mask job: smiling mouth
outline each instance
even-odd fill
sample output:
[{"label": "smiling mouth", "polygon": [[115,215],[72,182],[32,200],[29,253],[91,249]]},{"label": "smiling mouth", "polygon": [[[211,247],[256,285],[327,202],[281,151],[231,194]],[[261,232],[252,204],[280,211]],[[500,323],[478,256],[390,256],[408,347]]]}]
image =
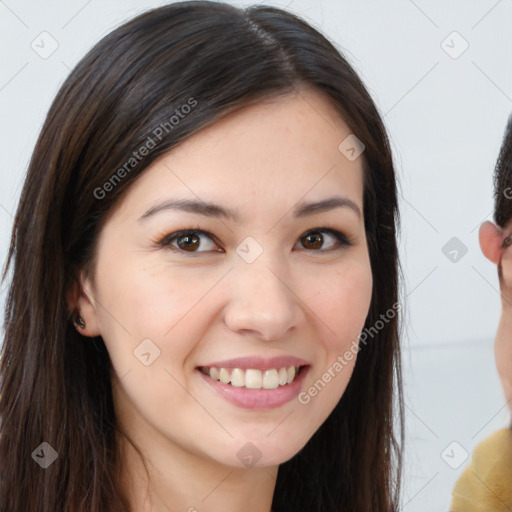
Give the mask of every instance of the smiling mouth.
[{"label": "smiling mouth", "polygon": [[291,384],[307,365],[302,366],[289,366],[264,370],[248,368],[247,369],[237,368],[199,367],[200,371],[214,380],[219,381],[223,384],[235,387],[258,390],[263,389],[271,390]]}]

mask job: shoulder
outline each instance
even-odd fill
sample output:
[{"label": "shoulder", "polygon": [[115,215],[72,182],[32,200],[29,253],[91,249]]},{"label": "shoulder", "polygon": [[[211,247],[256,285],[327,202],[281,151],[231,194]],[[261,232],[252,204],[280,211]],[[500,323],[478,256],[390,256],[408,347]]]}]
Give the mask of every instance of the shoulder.
[{"label": "shoulder", "polygon": [[453,499],[450,512],[458,512],[509,511],[512,507],[512,429],[503,429],[496,432],[477,445],[473,453],[471,463],[458,480],[452,492]]}]

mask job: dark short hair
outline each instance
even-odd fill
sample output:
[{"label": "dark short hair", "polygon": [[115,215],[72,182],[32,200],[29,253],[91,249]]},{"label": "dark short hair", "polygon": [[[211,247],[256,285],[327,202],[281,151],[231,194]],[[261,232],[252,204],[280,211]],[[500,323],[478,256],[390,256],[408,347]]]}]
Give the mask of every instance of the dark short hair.
[{"label": "dark short hair", "polygon": [[498,158],[496,164],[494,174],[494,194],[495,198],[494,219],[497,225],[504,227],[512,218],[512,113],[508,120]]}]

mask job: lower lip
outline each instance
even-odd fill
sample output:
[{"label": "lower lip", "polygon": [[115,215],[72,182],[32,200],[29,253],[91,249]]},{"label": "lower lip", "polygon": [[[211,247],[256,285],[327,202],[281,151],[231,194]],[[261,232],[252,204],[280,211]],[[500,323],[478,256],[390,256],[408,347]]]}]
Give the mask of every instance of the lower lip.
[{"label": "lower lip", "polygon": [[309,369],[309,365],[302,368],[299,374],[291,383],[271,390],[265,389],[248,389],[244,387],[236,387],[229,384],[224,384],[197,370],[207,384],[220,394],[226,400],[240,407],[248,409],[269,409],[276,408],[294,399],[300,393],[305,376]]}]

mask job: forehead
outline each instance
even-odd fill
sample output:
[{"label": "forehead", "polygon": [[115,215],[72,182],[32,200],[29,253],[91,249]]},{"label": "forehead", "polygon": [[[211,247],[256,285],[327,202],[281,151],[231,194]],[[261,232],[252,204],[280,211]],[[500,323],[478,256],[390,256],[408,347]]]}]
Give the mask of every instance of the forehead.
[{"label": "forehead", "polygon": [[260,210],[277,215],[302,200],[321,200],[339,193],[353,201],[362,209],[363,169],[363,157],[351,161],[340,151],[339,146],[352,132],[324,94],[313,89],[306,89],[294,94],[276,98],[243,108],[201,130],[178,145],[149,167],[134,185],[125,198],[125,208],[136,209],[141,216],[148,207],[171,196],[224,204],[250,216],[258,215]]}]

